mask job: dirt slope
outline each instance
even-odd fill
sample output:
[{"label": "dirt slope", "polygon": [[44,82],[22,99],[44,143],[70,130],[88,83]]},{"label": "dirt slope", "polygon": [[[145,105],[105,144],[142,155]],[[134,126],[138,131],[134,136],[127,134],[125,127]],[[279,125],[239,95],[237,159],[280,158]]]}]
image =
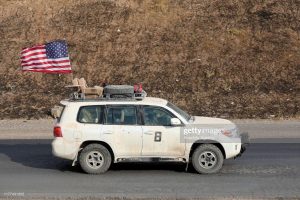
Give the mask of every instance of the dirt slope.
[{"label": "dirt slope", "polygon": [[225,0],[188,0],[184,1],[170,0],[80,0],[58,0],[54,1],[32,0],[0,0],[0,118],[17,118],[21,117],[34,118],[47,116],[50,108],[62,98],[68,96],[63,86],[70,83],[72,75],[54,75],[19,72],[20,64],[19,55],[21,48],[57,39],[67,39],[75,77],[86,77],[89,85],[100,84],[104,79],[113,84],[131,84],[142,82],[149,95],[162,97],[172,101],[193,114],[202,115],[241,118],[299,117],[300,61],[300,2],[296,0]]}]

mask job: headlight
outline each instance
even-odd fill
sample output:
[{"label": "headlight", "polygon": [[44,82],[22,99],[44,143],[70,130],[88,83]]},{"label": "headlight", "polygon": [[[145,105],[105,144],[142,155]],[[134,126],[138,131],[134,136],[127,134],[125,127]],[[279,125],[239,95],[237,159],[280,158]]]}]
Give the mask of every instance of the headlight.
[{"label": "headlight", "polygon": [[232,132],[229,130],[222,130],[221,133],[226,136],[231,137],[233,136]]},{"label": "headlight", "polygon": [[221,130],[221,133],[226,136],[229,137],[236,137],[238,135],[238,131],[237,128],[232,128],[234,129],[227,129]]}]

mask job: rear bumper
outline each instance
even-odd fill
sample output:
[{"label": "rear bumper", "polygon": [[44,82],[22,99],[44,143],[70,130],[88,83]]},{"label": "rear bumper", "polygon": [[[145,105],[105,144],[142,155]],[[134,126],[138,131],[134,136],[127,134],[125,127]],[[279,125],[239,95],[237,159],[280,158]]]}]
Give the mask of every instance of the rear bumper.
[{"label": "rear bumper", "polygon": [[241,136],[241,143],[242,143],[241,145],[241,149],[239,154],[234,157],[235,158],[239,157],[245,152],[247,148],[250,143],[250,141],[248,133],[242,133]]},{"label": "rear bumper", "polygon": [[69,143],[63,140],[63,138],[55,138],[52,143],[52,152],[54,156],[70,160],[74,160],[77,154],[77,151],[78,147],[73,143]]}]

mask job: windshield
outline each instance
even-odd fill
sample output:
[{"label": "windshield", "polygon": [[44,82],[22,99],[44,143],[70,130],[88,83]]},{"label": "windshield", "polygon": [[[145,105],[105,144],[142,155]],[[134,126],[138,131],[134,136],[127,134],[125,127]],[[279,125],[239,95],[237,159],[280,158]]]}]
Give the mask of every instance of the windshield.
[{"label": "windshield", "polygon": [[167,106],[172,109],[179,114],[188,121],[191,119],[191,116],[187,113],[175,105],[169,102],[168,101]]}]

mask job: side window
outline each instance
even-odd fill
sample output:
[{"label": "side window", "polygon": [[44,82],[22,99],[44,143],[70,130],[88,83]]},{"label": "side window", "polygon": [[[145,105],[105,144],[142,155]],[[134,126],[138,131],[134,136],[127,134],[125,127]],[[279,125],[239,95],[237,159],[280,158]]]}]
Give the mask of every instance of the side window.
[{"label": "side window", "polygon": [[137,111],[135,106],[123,106],[125,107],[119,106],[117,106],[113,107],[108,107],[107,110],[106,124],[123,125],[133,125],[137,124]]},{"label": "side window", "polygon": [[[53,112],[57,112],[52,114],[57,117],[57,122],[59,123],[63,114],[65,107],[65,105],[61,105],[63,106],[58,106],[56,110],[54,111]],[[52,112],[52,110],[50,111]]]},{"label": "side window", "polygon": [[171,126],[171,119],[173,116],[173,115],[164,109],[162,108],[150,106],[145,106],[143,107],[144,119],[144,124],[150,126]]},{"label": "side window", "polygon": [[77,121],[81,123],[91,123],[95,124],[102,123],[103,109],[103,107],[101,106],[83,106],[85,107],[81,107],[79,110],[77,118]]}]

